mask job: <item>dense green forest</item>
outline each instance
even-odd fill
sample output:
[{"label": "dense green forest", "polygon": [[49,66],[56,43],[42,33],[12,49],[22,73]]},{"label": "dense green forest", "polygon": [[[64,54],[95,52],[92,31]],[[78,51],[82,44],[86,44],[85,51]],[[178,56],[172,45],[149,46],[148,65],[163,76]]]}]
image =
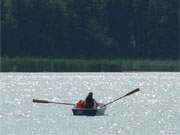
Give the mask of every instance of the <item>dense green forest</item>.
[{"label": "dense green forest", "polygon": [[178,39],[179,37],[178,12],[178,0],[1,0],[1,52],[3,57],[36,57],[43,58],[41,57],[50,58],[83,58],[88,59],[95,58],[99,59],[114,58],[131,58],[160,59],[178,59],[179,49]]}]

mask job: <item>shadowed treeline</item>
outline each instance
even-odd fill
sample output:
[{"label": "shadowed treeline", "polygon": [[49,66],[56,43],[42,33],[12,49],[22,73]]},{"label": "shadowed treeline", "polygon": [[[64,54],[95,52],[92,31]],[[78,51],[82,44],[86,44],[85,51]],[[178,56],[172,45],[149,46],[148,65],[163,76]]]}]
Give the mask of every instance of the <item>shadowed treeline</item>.
[{"label": "shadowed treeline", "polygon": [[62,60],[56,59],[45,59],[19,58],[7,59],[9,58],[5,58],[1,59],[1,67],[0,71],[9,72],[43,72],[41,71],[48,72],[99,72],[110,72],[110,71],[114,72],[129,71],[180,71],[179,64],[178,60],[162,60],[164,61],[158,60],[130,60],[126,59],[106,60],[108,59],[101,60],[89,59],[91,60],[77,59],[60,59]]},{"label": "shadowed treeline", "polygon": [[[104,59],[134,59],[138,58],[145,59],[178,59],[179,50],[178,41],[179,36],[178,17],[178,0],[1,0],[1,16],[2,46],[1,57],[28,57],[57,58]],[[99,63],[95,63],[98,61],[91,61],[75,60],[77,64],[73,60],[68,60],[68,65],[65,60],[58,61],[54,60],[52,65],[50,61],[28,60],[28,62],[13,59],[12,62],[18,63],[19,61],[24,62],[14,67],[17,70],[31,70],[28,68],[32,67],[35,71],[46,70],[45,65],[47,66],[48,71],[52,69],[57,70],[79,70],[80,65],[82,70],[84,69],[93,70],[124,70],[123,64],[112,63],[108,64],[106,60]],[[139,68],[136,65],[145,67],[141,69],[152,69],[161,66],[160,62],[145,65],[140,63],[145,61],[135,61],[135,66],[131,66],[131,62],[128,61],[126,70]],[[3,71],[13,67],[7,65],[6,63],[7,69],[3,68]],[[103,64],[107,66],[106,69],[103,68]],[[92,68],[88,69],[88,64]],[[7,60],[5,62],[7,63],[11,60]],[[42,68],[41,66],[38,62],[42,63]],[[74,68],[70,68],[73,64]],[[85,69],[81,67],[85,65]],[[32,63],[29,66],[28,63]]]}]

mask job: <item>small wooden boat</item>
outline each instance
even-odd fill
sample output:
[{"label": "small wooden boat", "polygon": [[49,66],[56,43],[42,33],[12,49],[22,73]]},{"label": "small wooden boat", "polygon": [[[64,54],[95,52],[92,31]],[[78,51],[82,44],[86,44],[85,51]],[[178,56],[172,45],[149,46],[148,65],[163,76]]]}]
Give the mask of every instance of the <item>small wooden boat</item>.
[{"label": "small wooden boat", "polygon": [[91,116],[104,115],[106,108],[107,107],[103,105],[105,104],[102,104],[96,108],[88,109],[90,108],[77,108],[75,107],[72,109],[73,115],[82,115]]}]

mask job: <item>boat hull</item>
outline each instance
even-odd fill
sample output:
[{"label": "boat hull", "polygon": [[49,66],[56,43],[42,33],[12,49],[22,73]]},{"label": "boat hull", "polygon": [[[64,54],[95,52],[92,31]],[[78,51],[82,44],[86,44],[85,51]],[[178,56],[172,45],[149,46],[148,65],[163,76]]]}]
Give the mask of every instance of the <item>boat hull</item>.
[{"label": "boat hull", "polygon": [[81,108],[74,108],[72,109],[73,115],[80,115],[93,116],[100,115],[104,115],[106,109],[105,105],[104,107],[98,107],[97,109],[93,109]]}]

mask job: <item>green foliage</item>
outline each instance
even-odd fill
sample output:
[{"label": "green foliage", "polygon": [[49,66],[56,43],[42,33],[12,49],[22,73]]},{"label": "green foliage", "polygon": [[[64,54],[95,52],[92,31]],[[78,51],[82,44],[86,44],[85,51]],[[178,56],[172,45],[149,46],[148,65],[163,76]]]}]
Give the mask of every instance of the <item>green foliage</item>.
[{"label": "green foliage", "polygon": [[1,63],[1,71],[6,72],[44,72],[95,72],[111,72],[132,71],[180,71],[180,69],[178,61],[174,60],[143,60],[133,59],[135,60],[129,59],[114,59],[110,60],[106,59],[102,60],[89,59],[91,60],[79,59],[43,59],[23,58],[16,58],[10,59],[6,58],[2,58],[0,59]]}]

